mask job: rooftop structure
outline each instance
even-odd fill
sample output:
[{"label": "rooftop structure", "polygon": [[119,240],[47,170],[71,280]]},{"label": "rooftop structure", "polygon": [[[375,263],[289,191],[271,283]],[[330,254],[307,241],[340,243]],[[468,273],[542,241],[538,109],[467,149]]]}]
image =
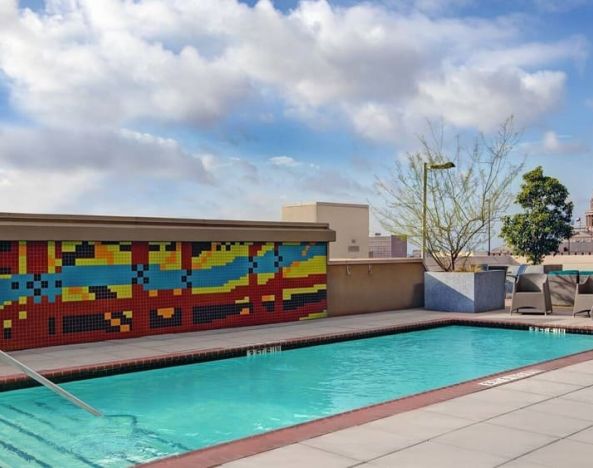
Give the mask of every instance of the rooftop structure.
[{"label": "rooftop structure", "polygon": [[282,220],[286,222],[302,222],[325,223],[336,232],[336,241],[329,246],[329,258],[367,258],[369,254],[369,206],[365,204],[321,202],[312,202],[297,204],[285,205],[282,209]]}]

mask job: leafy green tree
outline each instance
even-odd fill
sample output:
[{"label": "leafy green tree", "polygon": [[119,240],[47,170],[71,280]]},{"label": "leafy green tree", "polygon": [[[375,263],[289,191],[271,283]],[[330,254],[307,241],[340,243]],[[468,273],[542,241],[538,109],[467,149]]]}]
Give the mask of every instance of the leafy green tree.
[{"label": "leafy green tree", "polygon": [[573,234],[573,229],[570,223],[573,210],[573,203],[567,200],[569,195],[568,190],[558,179],[544,175],[542,167],[540,166],[524,174],[521,190],[515,201],[523,208],[523,212],[512,216],[504,216],[501,236],[512,249],[514,254],[525,256],[533,264],[541,263],[544,257],[557,251],[562,241]]}]

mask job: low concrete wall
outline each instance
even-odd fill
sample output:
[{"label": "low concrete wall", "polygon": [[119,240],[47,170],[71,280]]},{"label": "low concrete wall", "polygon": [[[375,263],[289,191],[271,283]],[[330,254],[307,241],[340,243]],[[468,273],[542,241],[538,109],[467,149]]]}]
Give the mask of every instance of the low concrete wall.
[{"label": "low concrete wall", "polygon": [[[586,271],[593,270],[593,255],[549,255],[544,258],[543,265],[561,265],[563,270],[582,270]],[[488,264],[491,265],[526,265],[529,263],[526,258],[518,256],[504,255],[494,255],[490,256],[472,256],[467,259],[467,264],[472,265]],[[429,271],[441,271],[436,263],[432,258],[427,258],[427,267]]]},{"label": "low concrete wall", "polygon": [[544,264],[554,263],[558,264],[562,264],[564,270],[574,270],[589,271],[593,270],[593,255],[558,255],[554,256],[547,256],[544,260]]},{"label": "low concrete wall", "polygon": [[361,313],[422,307],[424,303],[424,267],[421,259],[336,259],[328,262],[328,316],[337,316]]}]

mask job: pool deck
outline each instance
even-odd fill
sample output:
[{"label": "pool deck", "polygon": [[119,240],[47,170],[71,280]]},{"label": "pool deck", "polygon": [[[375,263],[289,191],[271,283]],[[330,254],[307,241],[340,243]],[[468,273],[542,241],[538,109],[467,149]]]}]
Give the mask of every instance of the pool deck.
[{"label": "pool deck", "polygon": [[[208,466],[249,467],[305,466],[326,468],[355,466],[398,467],[466,466],[551,467],[590,467],[593,459],[593,351],[524,369],[536,375],[508,383],[504,382],[524,375],[506,377],[490,383],[496,387],[481,385],[485,379],[466,383],[329,418],[153,463],[154,466]],[[544,327],[567,327],[593,330],[593,319],[573,316],[559,311],[552,315],[510,315],[504,311],[476,314],[439,313],[416,309],[358,315],[272,325],[165,335],[18,351],[10,354],[31,367],[59,380],[85,375],[100,375],[143,366],[150,367],[198,360],[203,356],[239,352],[269,344],[287,344],[320,339],[327,336],[339,337],[452,320],[464,320],[528,324]],[[0,363],[0,386],[21,385],[24,377]]]}]

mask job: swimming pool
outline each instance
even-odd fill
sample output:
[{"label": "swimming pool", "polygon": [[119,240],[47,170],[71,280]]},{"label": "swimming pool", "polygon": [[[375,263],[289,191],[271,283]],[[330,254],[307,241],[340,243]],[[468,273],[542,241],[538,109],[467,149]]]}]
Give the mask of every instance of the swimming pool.
[{"label": "swimming pool", "polygon": [[518,330],[461,326],[443,327],[297,349],[271,354],[221,360],[67,383],[64,387],[105,413],[105,417],[95,419],[41,387],[0,393],[0,466],[126,466],[296,424],[368,405],[587,350],[593,349],[593,335],[537,333]]}]

